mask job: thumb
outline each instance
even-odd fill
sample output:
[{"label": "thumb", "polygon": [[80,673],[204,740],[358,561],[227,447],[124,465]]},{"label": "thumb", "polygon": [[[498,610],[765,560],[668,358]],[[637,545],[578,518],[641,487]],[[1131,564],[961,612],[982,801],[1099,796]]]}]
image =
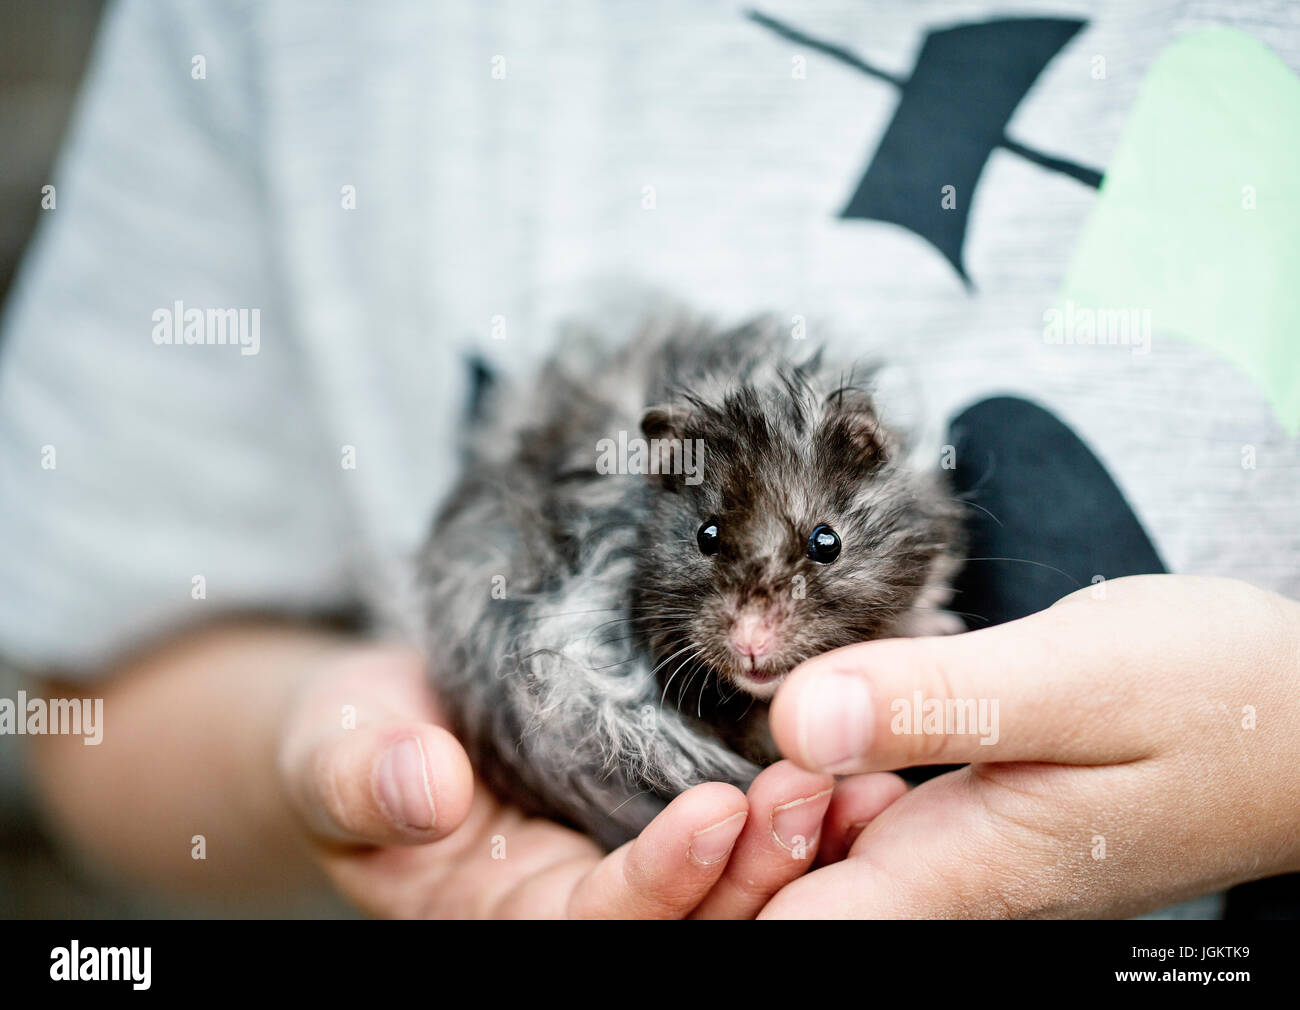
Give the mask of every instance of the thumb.
[{"label": "thumb", "polygon": [[1132,672],[1151,668],[1152,632],[1140,609],[1072,598],[1070,602],[998,627],[949,637],[881,640],[846,647],[812,659],[794,670],[776,695],[770,714],[773,737],[784,754],[809,770],[843,773],[888,770],[928,764],[1025,761],[1101,764],[1145,757],[1151,748],[1150,712],[1139,692],[1159,687]]},{"label": "thumb", "polygon": [[422,657],[402,648],[371,647],[345,650],[306,675],[302,692],[287,712],[277,756],[280,779],[289,802],[310,833],[320,840],[381,845],[427,843],[450,833],[466,818],[473,795],[473,775],[468,758],[457,739],[435,722],[439,714],[428,689]]},{"label": "thumb", "polygon": [[473,791],[472,769],[463,748],[445,729],[429,724],[396,723],[388,725],[359,727],[318,741],[309,747],[286,752],[280,768],[289,799],[309,831],[320,840],[378,845],[427,843],[442,837],[459,827],[467,815]]}]

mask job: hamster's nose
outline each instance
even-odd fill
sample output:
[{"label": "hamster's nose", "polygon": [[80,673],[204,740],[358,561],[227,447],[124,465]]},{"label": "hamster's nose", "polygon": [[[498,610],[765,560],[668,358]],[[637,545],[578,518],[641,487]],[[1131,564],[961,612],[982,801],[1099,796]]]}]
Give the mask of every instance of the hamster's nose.
[{"label": "hamster's nose", "polygon": [[741,614],[733,624],[729,634],[729,644],[733,651],[742,657],[758,659],[772,651],[775,640],[775,633],[771,623],[763,614],[751,612],[746,612]]}]

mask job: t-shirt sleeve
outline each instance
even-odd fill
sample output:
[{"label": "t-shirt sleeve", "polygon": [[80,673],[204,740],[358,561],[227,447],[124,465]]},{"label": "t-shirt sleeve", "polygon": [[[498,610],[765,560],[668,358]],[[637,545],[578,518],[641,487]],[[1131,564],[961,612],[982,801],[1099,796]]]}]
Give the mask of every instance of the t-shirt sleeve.
[{"label": "t-shirt sleeve", "polygon": [[352,530],[340,498],[338,448],[326,444],[304,354],[277,281],[273,219],[259,164],[256,7],[198,2],[173,5],[133,0],[109,9],[39,227],[5,311],[0,360],[0,653],[19,665],[87,675],[148,638],[227,611],[309,612],[345,606],[353,593],[338,558]]}]

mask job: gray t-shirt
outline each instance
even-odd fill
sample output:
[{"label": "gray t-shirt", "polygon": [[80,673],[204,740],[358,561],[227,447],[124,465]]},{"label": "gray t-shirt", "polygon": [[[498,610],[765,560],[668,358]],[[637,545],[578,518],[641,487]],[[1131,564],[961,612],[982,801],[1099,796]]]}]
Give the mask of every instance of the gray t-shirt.
[{"label": "gray t-shirt", "polygon": [[[232,609],[320,610],[390,595],[454,472],[469,353],[521,370],[544,353],[561,318],[593,308],[593,292],[623,282],[651,286],[725,319],[770,309],[790,318],[791,338],[830,343],[838,355],[882,354],[906,375],[907,407],[934,433],[961,407],[999,392],[1031,397],[1071,424],[1108,469],[1172,571],[1229,575],[1300,597],[1300,457],[1293,291],[1300,213],[1296,187],[1272,184],[1291,149],[1300,35],[1293,3],[963,3],[770,0],[753,11],[732,3],[511,3],[125,3],[111,9],[43,221],[6,312],[0,380],[0,650],[22,664],[87,673],[146,637]],[[1006,131],[987,109],[1005,102]]]}]

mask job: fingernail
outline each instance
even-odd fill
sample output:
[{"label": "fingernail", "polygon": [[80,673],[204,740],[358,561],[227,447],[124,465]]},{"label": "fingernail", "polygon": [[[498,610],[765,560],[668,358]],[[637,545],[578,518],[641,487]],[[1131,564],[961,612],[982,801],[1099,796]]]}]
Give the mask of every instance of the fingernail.
[{"label": "fingernail", "polygon": [[771,815],[771,825],[773,834],[778,843],[788,850],[794,851],[798,849],[807,850],[816,839],[819,833],[826,807],[823,801],[833,791],[829,788],[818,793],[783,804],[774,808]]},{"label": "fingernail", "polygon": [[399,825],[422,829],[432,828],[435,820],[435,811],[424,750],[418,738],[411,738],[395,744],[387,750],[377,770],[376,784],[379,798],[390,818]]},{"label": "fingernail", "polygon": [[689,846],[689,855],[696,862],[703,865],[715,863],[724,858],[730,853],[744,825],[747,811],[740,811],[716,824],[695,833]]},{"label": "fingernail", "polygon": [[814,678],[803,688],[798,701],[798,732],[801,752],[815,768],[830,772],[851,770],[855,760],[866,752],[871,742],[871,699],[866,685],[856,678],[828,672]]}]

